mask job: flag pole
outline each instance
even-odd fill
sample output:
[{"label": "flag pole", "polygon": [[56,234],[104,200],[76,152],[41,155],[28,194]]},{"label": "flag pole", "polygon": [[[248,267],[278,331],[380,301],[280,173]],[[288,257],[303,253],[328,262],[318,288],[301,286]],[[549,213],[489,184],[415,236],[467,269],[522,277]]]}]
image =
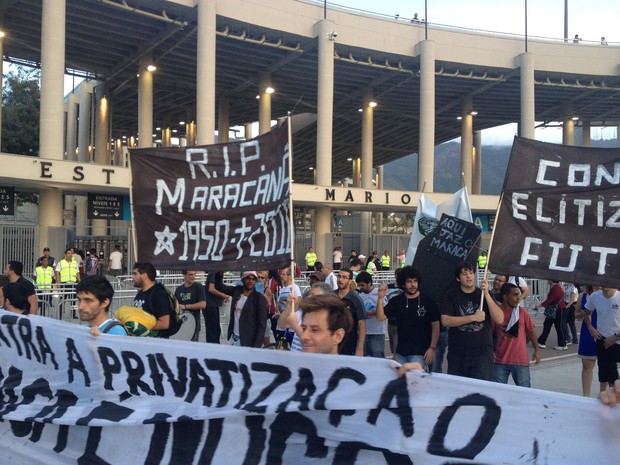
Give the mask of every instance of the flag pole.
[{"label": "flag pole", "polygon": [[[502,204],[504,193],[502,192],[496,211],[494,227],[491,235],[489,246],[487,253],[487,259],[484,270],[483,276],[483,280],[487,281],[487,285],[488,287],[488,282],[487,278],[490,259],[496,229],[495,226],[498,222],[499,218],[499,214],[500,208]],[[482,310],[483,306],[484,295],[482,292],[481,299],[480,307]]]},{"label": "flag pole", "polygon": [[128,161],[130,173],[130,182],[129,191],[130,199],[131,221],[131,237],[133,244],[133,253],[134,263],[138,261],[137,241],[135,221],[135,215],[133,197],[133,181],[131,161],[132,159],[130,150],[129,154]]},{"label": "flag pole", "polygon": [[[294,284],[295,280],[295,276],[296,272],[294,254],[295,247],[294,226],[294,217],[293,200],[292,187],[293,165],[292,158],[293,154],[292,137],[292,125],[291,110],[287,114],[287,120],[288,128],[287,126],[288,138],[288,151],[289,157],[288,161],[289,179],[289,218],[290,262],[290,268],[292,275]],[[294,286],[293,284],[291,291],[294,295]]]}]

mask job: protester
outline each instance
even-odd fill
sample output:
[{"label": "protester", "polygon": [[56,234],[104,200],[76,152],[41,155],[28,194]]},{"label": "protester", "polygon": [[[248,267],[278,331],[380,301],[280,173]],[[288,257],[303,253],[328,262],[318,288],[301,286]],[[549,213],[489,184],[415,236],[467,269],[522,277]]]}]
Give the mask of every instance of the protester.
[{"label": "protester", "polygon": [[12,260],[5,266],[4,273],[9,279],[10,283],[18,283],[21,287],[21,291],[25,296],[30,304],[29,313],[32,314],[36,314],[38,303],[34,284],[22,276],[23,270],[23,265],[21,261]]},{"label": "protester", "polygon": [[579,293],[578,288],[573,283],[565,282],[561,283],[564,293],[565,309],[562,313],[562,327],[567,346],[573,344],[578,344],[578,337],[575,322],[575,306]]},{"label": "protester", "polygon": [[[289,297],[293,293],[295,301],[295,306],[297,306],[302,297],[301,291],[298,285],[294,283],[294,280],[291,271],[291,267],[281,269],[280,275],[282,286],[279,291],[278,296],[278,309],[280,314],[285,310],[286,304]],[[276,341],[280,340],[285,334],[286,330],[288,327],[286,323],[282,322],[278,319],[276,330],[274,334]],[[292,340],[292,335],[290,335],[290,336]]]},{"label": "protester", "polygon": [[353,326],[352,317],[344,302],[334,294],[324,294],[309,297],[301,301],[302,321],[301,325],[302,331],[301,341],[303,351],[312,353],[329,354],[339,354]]},{"label": "protester", "polygon": [[209,272],[207,278],[205,285],[205,290],[206,306],[202,311],[205,322],[205,327],[206,335],[205,339],[207,343],[212,343],[219,344],[221,335],[220,314],[220,306],[231,298],[217,289],[223,287],[223,274],[220,272]]},{"label": "protester", "polygon": [[[561,312],[565,309],[564,296],[564,292],[558,281],[548,280],[550,287],[547,297],[542,303],[536,305],[534,309],[538,311],[541,307],[545,308],[545,319],[543,325],[543,330],[541,334],[538,338],[538,346],[541,348],[546,348],[546,341],[553,325],[556,329],[558,344],[554,350],[567,350],[567,348],[561,322],[562,318]],[[548,311],[551,306],[552,312]]]},{"label": "protester", "polygon": [[79,314],[80,320],[88,323],[91,328],[98,328],[98,331],[113,335],[128,335],[127,331],[120,322],[110,317],[109,310],[114,294],[114,290],[111,284],[105,277],[97,275],[88,276],[77,285],[76,290]]},{"label": "protester", "polygon": [[351,282],[353,278],[353,271],[347,267],[340,270],[337,281],[338,283],[338,296],[347,304],[353,320],[353,327],[349,338],[347,338],[341,351],[342,354],[349,355],[364,356],[364,349],[366,330],[366,321],[367,316],[362,301],[354,287],[351,287]]},{"label": "protester", "polygon": [[501,287],[502,302],[501,309],[503,313],[503,323],[492,322],[492,326],[496,341],[495,348],[495,357],[494,374],[496,382],[507,384],[511,375],[516,386],[531,387],[531,380],[529,366],[529,356],[527,346],[528,339],[532,342],[534,349],[532,359],[536,364],[540,364],[540,355],[534,323],[527,309],[520,306],[521,291],[515,284],[507,283]]},{"label": "protester", "polygon": [[184,282],[176,288],[175,293],[181,311],[189,311],[193,317],[196,323],[194,334],[192,335],[191,340],[195,342],[199,341],[199,335],[201,327],[200,318],[200,312],[206,308],[206,302],[205,289],[201,284],[196,282],[196,272],[189,270],[182,270]]},{"label": "protester", "polygon": [[483,281],[480,288],[476,288],[474,269],[472,265],[462,261],[456,266],[454,274],[459,286],[448,291],[445,295],[441,305],[441,323],[448,328],[449,349],[448,354],[448,374],[456,375],[485,380],[493,380],[493,346],[491,326],[491,320],[499,324],[503,322],[503,313],[489,292],[487,282]]},{"label": "protester", "polygon": [[377,319],[381,321],[387,318],[396,326],[398,338],[393,359],[402,364],[409,362],[418,362],[425,370],[434,363],[439,335],[439,312],[433,299],[421,293],[419,289],[422,277],[418,269],[412,266],[404,266],[397,275],[397,286],[403,290],[402,294],[394,296],[385,305],[383,300],[388,290],[387,286],[380,286],[379,291],[377,309]]},{"label": "protester", "polygon": [[260,348],[262,345],[268,315],[267,302],[264,296],[256,291],[257,275],[256,271],[244,271],[241,276],[242,285],[233,286],[223,285],[220,291],[231,296],[231,304],[227,339],[232,340],[231,344],[237,346],[253,347]]},{"label": "protester", "polygon": [[602,289],[592,293],[585,304],[586,314],[585,318],[591,320],[592,313],[596,310],[597,314],[597,327],[593,332],[593,336],[596,341],[597,360],[599,368],[599,381],[609,383],[610,387],[619,378],[617,365],[620,361],[620,293],[616,288],[602,287]]},{"label": "protester", "polygon": [[156,271],[153,265],[148,262],[135,262],[132,273],[132,277],[135,287],[139,289],[134,298],[133,306],[142,309],[156,318],[156,324],[151,330],[160,338],[168,338],[169,334],[167,330],[169,330],[171,323],[170,316],[171,312],[170,305],[170,301],[166,292],[162,285],[156,285]]},{"label": "protester", "polygon": [[502,286],[508,282],[508,276],[501,274],[496,274],[493,281],[493,285],[491,293],[495,300],[500,304],[502,303],[502,297],[501,290]]},{"label": "protester", "polygon": [[4,298],[3,306],[6,310],[23,315],[29,315],[30,304],[26,295],[24,287],[20,284],[16,282],[10,282],[3,287],[3,300]]},{"label": "protester", "polygon": [[[593,371],[597,361],[596,352],[596,343],[594,336],[597,326],[597,313],[595,309],[589,319],[585,318],[586,313],[585,309],[585,305],[589,297],[592,293],[601,289],[601,286],[586,285],[584,292],[578,298],[575,311],[575,318],[583,321],[582,322],[579,339],[578,354],[581,359],[582,363],[581,377],[582,381],[582,393],[584,397],[590,397],[591,393],[591,386],[593,378]],[[600,387],[599,392],[603,392],[608,388],[608,383],[599,381]]]},{"label": "protester", "polygon": [[10,283],[10,282],[9,278],[5,275],[0,275],[0,309],[4,309],[4,298],[3,289],[6,285]]},{"label": "protester", "polygon": [[366,332],[364,350],[364,356],[381,358],[385,358],[385,326],[384,319],[378,319],[377,312],[378,301],[381,300],[385,305],[385,294],[379,297],[379,289],[373,285],[373,279],[371,274],[367,272],[360,272],[356,278],[359,289],[359,296],[361,297],[367,317],[366,322]]}]

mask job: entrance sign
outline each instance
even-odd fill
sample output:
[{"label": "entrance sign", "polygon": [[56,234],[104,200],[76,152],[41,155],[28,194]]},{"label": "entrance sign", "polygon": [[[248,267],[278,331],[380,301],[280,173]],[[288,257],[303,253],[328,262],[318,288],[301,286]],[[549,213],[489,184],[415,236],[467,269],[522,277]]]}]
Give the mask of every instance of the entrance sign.
[{"label": "entrance sign", "polygon": [[122,195],[100,194],[94,194],[88,193],[88,219],[97,219],[124,220],[124,199]]},{"label": "entrance sign", "polygon": [[212,271],[255,269],[268,265],[272,268],[283,267],[290,263],[289,200],[290,185],[287,122],[269,132],[249,141],[188,148],[139,149],[131,151],[133,213],[137,234],[138,260],[152,262],[157,268],[174,269],[208,269]]},{"label": "entrance sign", "polygon": [[[410,373],[399,379],[392,360],[265,350],[195,342],[107,335],[92,336],[86,327],[38,316],[24,317],[0,310],[0,421],[0,457],[10,465],[65,464],[279,464],[473,464],[615,464],[620,453],[620,409],[605,408],[593,399],[439,374]],[[587,431],[588,441],[575,440]]]},{"label": "entrance sign", "polygon": [[489,268],[498,273],[579,283],[589,283],[612,287],[620,287],[620,240],[620,148],[609,149],[563,146],[515,137],[504,184],[503,195],[495,226],[494,246],[489,257]]},{"label": "entrance sign", "polygon": [[15,191],[14,187],[0,187],[0,216],[13,216],[15,213]]}]

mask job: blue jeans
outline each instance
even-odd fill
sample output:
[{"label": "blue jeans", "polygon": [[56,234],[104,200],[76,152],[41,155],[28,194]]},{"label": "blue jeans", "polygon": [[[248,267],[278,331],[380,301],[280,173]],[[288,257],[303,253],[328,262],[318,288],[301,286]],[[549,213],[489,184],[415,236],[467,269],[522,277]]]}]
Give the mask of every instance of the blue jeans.
[{"label": "blue jeans", "polygon": [[494,372],[495,382],[507,384],[509,375],[511,375],[516,386],[531,387],[531,383],[529,366],[525,366],[509,364],[501,364],[495,363],[494,368]]},{"label": "blue jeans", "polygon": [[446,330],[441,332],[440,332],[435,353],[435,359],[433,363],[430,368],[430,372],[441,373],[444,359],[444,355],[446,350],[448,346],[448,331]]},{"label": "blue jeans", "polygon": [[380,358],[385,358],[385,338],[384,334],[366,334],[364,346],[364,356],[368,356]]},{"label": "blue jeans", "polygon": [[409,362],[418,362],[422,366],[425,371],[427,371],[427,366],[423,355],[401,355],[395,352],[394,356],[394,360],[402,365]]}]

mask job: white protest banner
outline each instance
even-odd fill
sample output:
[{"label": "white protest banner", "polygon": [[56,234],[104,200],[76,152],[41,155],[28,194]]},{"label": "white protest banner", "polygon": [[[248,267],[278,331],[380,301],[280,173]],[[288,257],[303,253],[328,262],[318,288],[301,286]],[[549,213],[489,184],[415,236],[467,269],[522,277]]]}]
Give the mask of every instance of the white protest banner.
[{"label": "white protest banner", "polygon": [[251,140],[197,147],[136,149],[131,151],[132,193],[132,208],[137,234],[136,242],[139,261],[148,261],[159,269],[207,269],[217,271],[256,269],[268,262],[270,267],[277,268],[290,264],[290,194],[288,123],[284,122],[269,132]]},{"label": "white protest banner", "polygon": [[463,187],[449,198],[437,206],[423,194],[420,196],[418,206],[414,220],[412,233],[406,254],[405,265],[412,265],[419,244],[421,240],[435,229],[438,224],[439,220],[444,213],[469,222],[473,222],[469,199],[466,187]]},{"label": "white protest banner", "polygon": [[13,465],[98,464],[179,464],[391,464],[441,465],[456,464],[551,464],[574,465],[616,463],[620,448],[620,410],[603,406],[596,400],[439,374],[411,373],[398,379],[394,362],[382,359],[287,352],[180,341],[91,334],[85,327],[36,316],[23,317],[0,310],[0,455],[2,462]]}]

